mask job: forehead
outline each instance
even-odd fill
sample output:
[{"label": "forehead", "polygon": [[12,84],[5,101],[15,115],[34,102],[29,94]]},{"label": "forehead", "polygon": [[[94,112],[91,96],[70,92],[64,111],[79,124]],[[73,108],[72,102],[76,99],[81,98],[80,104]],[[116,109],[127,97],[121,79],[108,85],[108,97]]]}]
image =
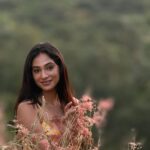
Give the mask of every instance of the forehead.
[{"label": "forehead", "polygon": [[51,58],[45,53],[41,53],[38,55],[33,59],[32,66],[40,66],[38,67],[43,66],[47,64],[50,63],[56,64],[55,63],[52,58]]}]

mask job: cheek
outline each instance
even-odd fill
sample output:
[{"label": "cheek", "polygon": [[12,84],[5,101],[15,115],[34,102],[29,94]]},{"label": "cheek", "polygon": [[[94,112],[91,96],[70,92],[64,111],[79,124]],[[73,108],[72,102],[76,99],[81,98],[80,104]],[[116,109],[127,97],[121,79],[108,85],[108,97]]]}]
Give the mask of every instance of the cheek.
[{"label": "cheek", "polygon": [[60,73],[58,68],[57,71],[57,76],[59,82],[60,77]]},{"label": "cheek", "polygon": [[60,75],[59,77],[59,72],[57,71],[55,71],[53,75],[53,76],[57,82],[58,80],[59,82]]},{"label": "cheek", "polygon": [[57,77],[58,83],[60,79],[60,76],[58,72]]},{"label": "cheek", "polygon": [[37,76],[39,75],[33,74],[33,78],[35,82],[37,82],[39,77]]},{"label": "cheek", "polygon": [[56,70],[54,75],[55,77],[55,84],[57,84],[59,82],[60,78],[59,70]]}]

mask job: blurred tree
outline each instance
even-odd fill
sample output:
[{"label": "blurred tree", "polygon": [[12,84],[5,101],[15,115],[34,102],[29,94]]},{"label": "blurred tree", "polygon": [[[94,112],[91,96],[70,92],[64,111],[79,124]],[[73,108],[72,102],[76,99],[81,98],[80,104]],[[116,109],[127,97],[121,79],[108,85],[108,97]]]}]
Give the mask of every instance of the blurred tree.
[{"label": "blurred tree", "polygon": [[[19,89],[22,75],[23,64],[26,56],[30,48],[36,43],[40,41],[49,41],[61,50],[65,58],[65,60],[69,70],[70,78],[75,88],[78,97],[80,97],[87,88],[91,88],[93,96],[96,98],[109,96],[113,96],[116,100],[116,104],[114,109],[110,114],[103,138],[104,138],[104,149],[119,150],[122,148],[122,144],[126,139],[131,128],[137,128],[139,138],[145,138],[145,150],[149,150],[150,146],[148,139],[150,138],[149,129],[150,121],[147,115],[150,111],[149,106],[149,97],[150,81],[149,77],[150,67],[150,61],[149,63],[150,54],[149,50],[150,46],[150,32],[149,28],[150,20],[150,2],[147,0],[139,1],[141,0],[110,0],[80,0],[72,1],[68,0],[60,1],[45,1],[41,2],[40,0],[24,1],[15,0],[11,1],[6,1],[0,1],[0,43],[1,47],[0,54],[0,84],[0,94],[3,100],[6,104],[6,109],[13,111],[12,105]],[[9,120],[13,114],[8,111],[8,115],[7,119]]]}]

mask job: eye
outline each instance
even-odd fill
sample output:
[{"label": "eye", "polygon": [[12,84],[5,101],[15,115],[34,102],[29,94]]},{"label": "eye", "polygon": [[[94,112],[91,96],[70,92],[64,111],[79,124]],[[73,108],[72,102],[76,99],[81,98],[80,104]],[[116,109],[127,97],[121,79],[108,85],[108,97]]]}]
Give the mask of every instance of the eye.
[{"label": "eye", "polygon": [[54,67],[54,65],[48,65],[46,68],[46,70],[52,70]]},{"label": "eye", "polygon": [[39,73],[40,71],[40,69],[33,69],[33,73]]}]

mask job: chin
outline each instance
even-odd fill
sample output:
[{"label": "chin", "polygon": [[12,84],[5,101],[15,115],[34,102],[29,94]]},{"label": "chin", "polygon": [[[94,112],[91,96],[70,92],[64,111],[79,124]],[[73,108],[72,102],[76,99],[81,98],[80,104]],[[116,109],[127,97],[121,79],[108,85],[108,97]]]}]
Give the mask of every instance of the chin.
[{"label": "chin", "polygon": [[45,91],[51,91],[55,89],[54,87],[42,87],[42,90]]}]

